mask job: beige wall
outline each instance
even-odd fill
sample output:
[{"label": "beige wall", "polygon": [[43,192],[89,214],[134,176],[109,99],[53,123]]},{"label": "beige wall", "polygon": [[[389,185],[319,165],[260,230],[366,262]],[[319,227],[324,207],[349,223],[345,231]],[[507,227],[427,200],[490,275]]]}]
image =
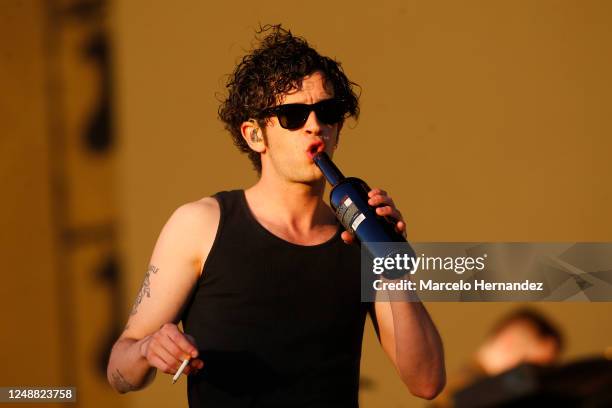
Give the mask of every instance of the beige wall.
[{"label": "beige wall", "polygon": [[104,232],[115,221],[114,190],[115,179],[113,153],[96,154],[87,148],[83,135],[83,130],[96,107],[100,93],[99,71],[83,51],[91,36],[104,26],[101,19],[81,19],[58,12],[53,19],[51,10],[66,9],[73,1],[5,0],[0,9],[0,171],[2,190],[0,205],[0,250],[2,262],[2,281],[0,285],[1,335],[0,359],[3,369],[0,373],[0,386],[77,386],[78,406],[122,406],[124,401],[109,389],[99,363],[115,322],[111,313],[113,300],[109,286],[100,276],[100,270],[117,246],[112,235]]},{"label": "beige wall", "polygon": [[[50,201],[50,190],[46,176],[49,169],[44,79],[43,15],[41,8],[24,1],[20,6],[14,2],[4,4],[0,19],[0,124],[0,184],[2,188],[0,203],[0,253],[2,261],[2,282],[0,286],[0,314],[2,325],[1,334],[0,360],[4,369],[0,371],[0,383],[4,386],[23,384],[57,384],[61,382],[59,333],[58,292],[55,268],[52,215]],[[23,30],[23,25],[29,25],[29,30]]]},{"label": "beige wall", "polygon": [[[70,215],[73,222],[100,221],[119,214],[126,286],[125,313],[140,284],[157,234],[170,213],[180,204],[225,189],[245,187],[256,181],[246,157],[239,154],[216,118],[217,92],[223,92],[223,81],[250,43],[257,24],[280,22],[307,39],[323,53],[341,60],[348,75],[362,86],[362,117],[357,125],[345,128],[336,160],[343,170],[389,190],[407,219],[412,241],[612,241],[611,124],[609,120],[612,63],[609,51],[612,3],[601,1],[452,1],[422,2],[383,1],[360,4],[315,1],[298,6],[284,2],[116,1],[109,16],[115,44],[116,102],[119,138],[117,172],[113,175],[114,164],[69,154],[75,176],[71,191],[78,193]],[[10,0],[0,10],[0,84],[0,165],[3,189],[1,246],[4,263],[2,294],[2,362],[13,369],[0,378],[0,384],[60,383],[67,368],[61,356],[58,276],[48,180],[48,103],[45,96],[43,2]],[[186,406],[184,381],[172,387],[163,375],[145,392],[110,399],[103,382],[90,373],[88,359],[108,324],[108,296],[85,272],[110,248],[96,247],[72,253],[74,318],[81,387],[91,398],[86,406],[123,404],[135,407]],[[482,338],[489,326],[514,304],[431,304],[427,305],[444,338],[449,373],[457,369]],[[558,321],[568,336],[567,359],[603,351],[612,345],[611,304],[547,304],[537,305]],[[422,406],[401,385],[368,326],[361,372],[371,386],[364,388],[361,397],[364,408]],[[78,67],[68,54],[61,69],[66,74],[68,102],[64,110],[68,133],[76,131],[84,106],[95,91],[86,67]],[[66,49],[75,44],[78,31],[63,38]],[[78,152],[72,140],[66,150]],[[24,352],[28,357],[26,365],[19,360]],[[117,186],[118,205],[111,194]]]}]

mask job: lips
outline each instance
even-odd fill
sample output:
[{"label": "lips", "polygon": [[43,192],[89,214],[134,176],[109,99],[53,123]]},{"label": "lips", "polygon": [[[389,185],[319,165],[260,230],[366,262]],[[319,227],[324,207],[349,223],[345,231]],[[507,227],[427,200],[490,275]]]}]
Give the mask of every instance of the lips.
[{"label": "lips", "polygon": [[310,159],[312,159],[317,153],[322,152],[325,150],[325,146],[324,142],[320,141],[315,141],[309,145],[309,146],[306,152]]}]

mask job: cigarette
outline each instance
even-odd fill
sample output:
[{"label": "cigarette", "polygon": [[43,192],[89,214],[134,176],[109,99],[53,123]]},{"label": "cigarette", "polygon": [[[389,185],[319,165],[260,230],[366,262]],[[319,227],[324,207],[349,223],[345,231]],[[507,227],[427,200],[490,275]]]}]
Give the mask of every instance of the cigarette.
[{"label": "cigarette", "polygon": [[178,379],[183,372],[184,370],[187,366],[190,360],[190,358],[184,359],[180,367],[174,376],[172,380],[172,384],[175,384]]}]

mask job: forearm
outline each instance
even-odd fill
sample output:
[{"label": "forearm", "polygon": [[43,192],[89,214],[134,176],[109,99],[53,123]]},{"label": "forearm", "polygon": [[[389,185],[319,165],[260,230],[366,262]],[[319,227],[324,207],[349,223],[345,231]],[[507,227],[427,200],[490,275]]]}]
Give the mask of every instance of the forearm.
[{"label": "forearm", "polygon": [[111,386],[120,393],[124,393],[141,389],[147,385],[153,380],[156,371],[141,354],[141,344],[148,339],[146,338],[139,340],[123,338],[116,342],[111,352],[107,369],[107,378]]},{"label": "forearm", "polygon": [[444,356],[442,342],[438,332],[427,311],[420,301],[404,302],[390,302],[393,321],[395,344],[396,366],[402,379],[412,393],[420,397],[430,399],[436,396],[442,389],[445,383],[445,375]]}]

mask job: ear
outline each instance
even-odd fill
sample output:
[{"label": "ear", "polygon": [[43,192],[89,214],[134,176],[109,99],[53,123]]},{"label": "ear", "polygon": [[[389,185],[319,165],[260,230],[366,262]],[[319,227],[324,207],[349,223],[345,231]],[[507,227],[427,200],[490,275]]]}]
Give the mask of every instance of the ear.
[{"label": "ear", "polygon": [[259,153],[263,153],[266,149],[263,136],[263,132],[255,119],[251,119],[242,123],[240,128],[242,136],[251,149]]}]

